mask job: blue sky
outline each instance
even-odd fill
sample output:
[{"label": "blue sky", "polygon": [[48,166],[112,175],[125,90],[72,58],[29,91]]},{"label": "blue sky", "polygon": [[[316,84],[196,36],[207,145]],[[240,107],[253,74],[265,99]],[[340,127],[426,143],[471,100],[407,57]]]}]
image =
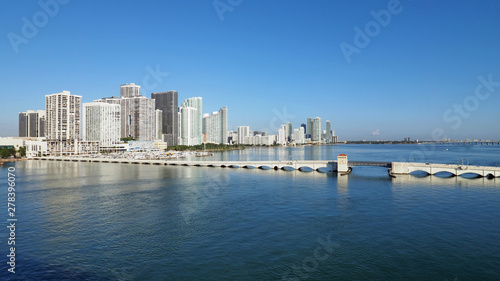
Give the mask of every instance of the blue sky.
[{"label": "blue sky", "polygon": [[[500,67],[500,1],[394,1],[290,1],[220,0],[216,9],[213,1],[95,1],[41,0],[41,3],[57,3],[57,10],[51,4],[47,13],[37,1],[10,1],[4,1],[1,14],[0,67],[1,86],[0,136],[17,136],[17,112],[44,108],[44,96],[64,90],[83,96],[83,102],[119,94],[119,85],[132,82],[143,86],[142,94],[149,97],[152,91],[178,90],[180,103],[185,98],[202,96],[206,113],[228,106],[229,126],[248,125],[254,130],[276,131],[280,124],[290,120],[296,128],[309,117],[321,117],[323,121],[330,120],[339,138],[349,140],[368,139],[432,139],[436,137],[494,139],[500,139]],[[358,49],[347,58],[340,47],[342,43]],[[484,87],[477,77],[492,80]],[[36,27],[35,31],[29,29],[23,18]],[[156,78],[150,72],[158,68],[160,73]],[[381,15],[381,23],[375,20],[373,13]],[[357,26],[364,33],[360,36],[355,30]],[[360,39],[355,37],[368,37],[369,43]]]}]

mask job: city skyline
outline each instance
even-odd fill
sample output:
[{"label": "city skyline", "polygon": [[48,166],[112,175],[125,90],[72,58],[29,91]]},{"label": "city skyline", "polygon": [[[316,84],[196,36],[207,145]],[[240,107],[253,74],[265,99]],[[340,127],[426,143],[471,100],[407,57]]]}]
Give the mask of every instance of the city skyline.
[{"label": "city skyline", "polygon": [[[244,1],[221,15],[210,2],[101,2],[99,9],[84,3],[61,1],[52,14],[37,3],[8,2],[5,23],[0,29],[4,36],[0,43],[0,54],[4,67],[0,70],[4,81],[2,95],[9,106],[0,111],[0,136],[17,136],[17,119],[19,112],[42,109],[40,97],[65,90],[84,97],[82,102],[89,102],[106,96],[117,95],[115,86],[131,80],[142,86],[144,95],[174,89],[179,92],[179,99],[201,96],[208,113],[226,104],[231,111],[228,129],[234,130],[241,125],[248,125],[254,130],[276,133],[281,124],[291,122],[296,129],[310,117],[319,116],[324,120],[331,120],[336,133],[346,140],[400,140],[406,137],[423,140],[444,139],[500,139],[499,112],[500,73],[499,30],[495,29],[500,3],[492,2],[445,1],[431,4],[414,1],[380,1],[341,3],[318,1],[312,5],[306,1],[284,2]],[[45,12],[48,20],[45,24],[36,24],[34,16]],[[25,38],[23,42],[13,46],[12,34]],[[137,38],[124,44],[122,39],[131,35]],[[122,15],[137,15],[137,20],[130,21]],[[24,34],[26,22],[33,24],[37,32],[26,27]],[[96,18],[91,23],[84,18]]]}]

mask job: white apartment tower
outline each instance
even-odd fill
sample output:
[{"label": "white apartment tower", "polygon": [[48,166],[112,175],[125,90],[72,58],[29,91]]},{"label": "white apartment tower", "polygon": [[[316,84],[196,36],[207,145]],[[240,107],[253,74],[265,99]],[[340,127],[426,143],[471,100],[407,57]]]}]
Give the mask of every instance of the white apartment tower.
[{"label": "white apartment tower", "polygon": [[126,138],[130,137],[138,141],[152,141],[157,139],[156,115],[155,106],[155,100],[140,95],[140,86],[133,83],[122,85],[120,89],[121,98],[114,97],[97,100],[100,102],[104,102],[112,104],[119,104],[121,107],[121,138]]},{"label": "white apartment tower", "polygon": [[214,112],[210,115],[206,113],[203,117],[203,128],[202,132],[206,135],[206,142],[211,143],[224,144],[228,144],[228,134],[227,130],[228,122],[228,114],[227,107],[223,107],[218,112]]},{"label": "white apartment tower", "polygon": [[155,110],[156,128],[156,140],[161,140],[162,138],[162,129],[163,115],[162,110],[158,109]]},{"label": "white apartment tower", "polygon": [[319,117],[315,117],[312,122],[311,139],[313,141],[321,141],[321,131],[322,133],[321,126],[321,118]]},{"label": "white apartment tower", "polygon": [[277,143],[282,145],[286,145],[287,143],[288,138],[287,133],[287,125],[281,125],[281,127],[282,128],[278,129],[278,138]]},{"label": "white apartment tower", "polygon": [[78,140],[80,136],[81,106],[81,96],[71,95],[69,91],[65,91],[45,96],[46,112],[46,136],[48,140],[56,140],[60,141],[73,140]]},{"label": "white apartment tower", "polygon": [[189,98],[184,100],[181,105],[181,107],[191,107],[197,109],[196,113],[195,128],[195,136],[196,140],[194,144],[195,145],[201,144],[202,142],[202,122],[203,118],[202,103],[202,98],[200,97],[192,97],[194,98]]},{"label": "white apartment tower", "polygon": [[180,145],[197,145],[199,140],[197,132],[198,132],[198,113],[196,108],[192,107],[184,106],[179,107],[180,117],[180,136],[181,140]]},{"label": "white apartment tower", "polygon": [[121,134],[120,114],[121,112],[119,104],[112,104],[100,102],[95,102],[91,103],[84,103],[82,113],[82,137],[84,141],[100,141],[100,147],[110,148],[119,143]]},{"label": "white apartment tower", "polygon": [[238,133],[238,144],[245,144],[245,137],[249,137],[250,135],[250,131],[249,126],[239,126],[237,127]]},{"label": "white apartment tower", "polygon": [[305,143],[305,134],[304,129],[305,128],[301,127],[297,129],[294,129],[293,138],[293,139],[297,144],[301,144]]},{"label": "white apartment tower", "polygon": [[125,98],[129,98],[133,97],[140,96],[140,87],[139,85],[135,85],[135,83],[128,83],[130,84],[125,84],[120,86],[120,97]]}]

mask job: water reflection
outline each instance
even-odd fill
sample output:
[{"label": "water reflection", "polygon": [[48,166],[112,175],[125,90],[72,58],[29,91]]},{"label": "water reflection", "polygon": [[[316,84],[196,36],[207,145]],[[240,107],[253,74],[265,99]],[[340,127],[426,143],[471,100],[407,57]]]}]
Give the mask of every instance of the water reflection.
[{"label": "water reflection", "polygon": [[423,177],[419,177],[412,175],[398,175],[392,179],[393,183],[403,187],[407,185],[420,186],[441,186],[458,187],[456,186],[465,187],[493,187],[500,186],[500,179],[498,178],[493,179],[481,178],[464,178],[459,176],[453,177],[440,177],[431,175]]}]

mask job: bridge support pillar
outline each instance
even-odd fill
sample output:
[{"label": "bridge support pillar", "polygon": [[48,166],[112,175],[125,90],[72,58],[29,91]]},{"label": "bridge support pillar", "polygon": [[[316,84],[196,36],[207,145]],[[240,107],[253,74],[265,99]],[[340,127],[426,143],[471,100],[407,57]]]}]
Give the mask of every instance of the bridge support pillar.
[{"label": "bridge support pillar", "polygon": [[337,158],[337,172],[340,173],[344,173],[348,172],[348,160],[347,155],[343,154],[339,154]]}]

